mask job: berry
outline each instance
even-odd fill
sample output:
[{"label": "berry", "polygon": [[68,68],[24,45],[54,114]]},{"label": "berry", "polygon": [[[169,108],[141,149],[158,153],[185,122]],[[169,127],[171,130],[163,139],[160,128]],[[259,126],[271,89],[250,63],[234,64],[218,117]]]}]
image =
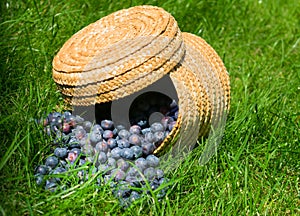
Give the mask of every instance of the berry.
[{"label": "berry", "polygon": [[84,136],[85,138],[86,133],[85,129],[81,126],[79,124],[75,129],[74,133],[75,131],[75,137],[79,140],[83,138]]},{"label": "berry", "polygon": [[104,164],[107,160],[107,156],[104,152],[100,152],[98,156],[98,161],[100,164]]},{"label": "berry", "polygon": [[87,136],[83,137],[80,141],[79,139],[79,142],[78,142],[80,146],[89,145],[91,145],[91,140],[90,142],[89,136]]},{"label": "berry", "polygon": [[153,180],[156,176],[156,172],[155,168],[151,167],[147,168],[146,168],[143,173],[147,180]]},{"label": "berry", "polygon": [[165,197],[166,193],[166,189],[163,189],[159,191],[157,195],[157,199],[158,197],[159,199]]},{"label": "berry", "polygon": [[62,167],[57,167],[53,170],[52,174],[60,174],[65,172],[67,170]]},{"label": "berry", "polygon": [[[73,143],[69,145],[69,149],[80,149],[81,146],[80,145],[76,143]],[[90,143],[85,144],[88,145],[90,145]]]},{"label": "berry", "polygon": [[128,148],[130,145],[129,141],[127,139],[123,138],[118,140],[117,139],[117,144],[119,148]]},{"label": "berry", "polygon": [[121,138],[128,139],[130,135],[130,132],[128,130],[124,129],[123,129],[118,132],[118,136]]},{"label": "berry", "polygon": [[93,156],[95,152],[95,150],[93,146],[89,144],[82,146],[82,148],[83,152],[87,155]]},{"label": "berry", "polygon": [[45,190],[55,191],[56,185],[58,185],[54,182],[52,182],[48,180],[46,180],[46,183]]},{"label": "berry", "polygon": [[117,142],[114,138],[110,138],[107,140],[107,144],[110,149],[112,149],[116,147],[117,146]]},{"label": "berry", "polygon": [[135,191],[132,191],[129,199],[130,199],[131,202],[133,202],[139,199],[140,197],[139,193]]},{"label": "berry", "polygon": [[108,149],[108,145],[106,141],[103,140],[103,141],[97,143],[95,147],[96,151],[99,152],[103,152],[107,153]]},{"label": "berry", "polygon": [[116,160],[114,158],[110,158],[110,156],[107,160],[107,164],[109,168],[109,169],[113,169],[116,168]]},{"label": "berry", "polygon": [[141,132],[141,127],[137,125],[134,125],[130,127],[129,132],[132,134],[140,134]]},{"label": "berry", "polygon": [[159,164],[159,158],[154,155],[148,155],[146,158],[146,160],[149,166],[153,167],[157,167]]},{"label": "berry", "polygon": [[116,181],[120,181],[125,179],[126,175],[124,171],[120,169],[117,168],[117,169],[112,170],[111,174],[114,178]]},{"label": "berry", "polygon": [[90,121],[84,121],[82,125],[83,127],[86,131],[90,131],[93,125]]},{"label": "berry", "polygon": [[111,150],[111,157],[115,159],[119,159],[121,156],[122,149],[118,147],[117,147]]},{"label": "berry", "polygon": [[102,134],[104,131],[102,127],[98,124],[96,124],[92,127],[92,131],[97,132]]},{"label": "berry", "polygon": [[140,147],[141,143],[141,139],[139,135],[137,134],[134,134],[130,135],[129,139],[128,139],[130,144],[135,145],[139,145]]},{"label": "berry", "polygon": [[75,152],[70,151],[68,154],[67,159],[70,163],[74,163],[76,160],[78,156],[79,155]]},{"label": "berry", "polygon": [[165,138],[165,131],[158,131],[154,133],[154,141],[156,145],[157,146],[162,143]]},{"label": "berry", "polygon": [[68,151],[67,153],[67,148],[56,148],[54,151],[54,155],[59,158],[63,158],[62,159],[67,157]]},{"label": "berry", "polygon": [[117,125],[115,128],[116,133],[117,133],[123,129],[127,129],[122,125]]},{"label": "berry", "polygon": [[65,111],[62,116],[62,117],[68,121],[69,117],[72,116],[71,112],[69,111]]},{"label": "berry", "polygon": [[168,182],[169,180],[165,178],[162,177],[161,179],[160,177],[159,184],[164,184]]},{"label": "berry", "polygon": [[50,126],[51,130],[54,132],[58,132],[59,131],[60,133],[58,126],[55,124],[51,125]]},{"label": "berry", "polygon": [[117,167],[121,169],[121,170],[125,172],[126,171],[128,170],[129,166],[130,166],[128,162],[121,158],[119,159],[118,159],[117,163]]},{"label": "berry", "polygon": [[49,170],[48,171],[48,166],[44,165],[40,165],[36,168],[35,173],[41,175],[46,175],[47,174]]},{"label": "berry", "polygon": [[84,119],[78,115],[75,116],[75,121],[78,123],[83,123],[84,121]]},{"label": "berry", "polygon": [[49,119],[49,123],[51,127],[52,126],[56,125],[57,120],[55,116],[54,118],[53,116]]},{"label": "berry", "polygon": [[79,162],[79,166],[81,166],[85,164],[86,164],[87,161],[83,159],[80,159]]},{"label": "berry", "polygon": [[151,132],[149,132],[145,134],[145,141],[151,143],[155,141],[155,138],[153,133]]},{"label": "berry", "polygon": [[176,125],[176,121],[173,121],[169,123],[168,126],[168,130],[171,131],[172,131],[175,125]]},{"label": "berry", "polygon": [[89,138],[91,142],[91,143],[95,144],[101,141],[102,141],[102,136],[101,132],[97,131],[98,130],[95,130],[91,131]]},{"label": "berry", "polygon": [[121,156],[124,158],[131,160],[133,159],[134,155],[132,149],[128,148],[124,148],[122,152],[121,151]]},{"label": "berry", "polygon": [[152,127],[150,127],[152,132],[154,133],[160,131],[164,131],[165,129],[163,125],[159,122],[155,122],[150,126]]},{"label": "berry", "polygon": [[44,128],[44,132],[49,136],[51,136],[51,127],[48,125]]},{"label": "berry", "polygon": [[53,112],[52,117],[55,118],[61,118],[62,116],[62,114],[58,112]]},{"label": "berry", "polygon": [[131,185],[129,186],[136,187],[140,187],[142,186],[141,179],[136,176],[128,175],[128,172],[127,175],[125,179],[125,181],[129,183]]},{"label": "berry", "polygon": [[149,132],[151,132],[151,129],[149,128],[145,128],[141,130],[141,133],[144,135],[148,133]]},{"label": "berry", "polygon": [[118,129],[116,128],[115,127],[112,131],[115,138],[116,137],[118,133]]},{"label": "berry", "polygon": [[153,153],[155,149],[155,147],[153,143],[147,143],[143,145],[142,146],[142,150],[143,154],[147,156],[148,155]]},{"label": "berry", "polygon": [[51,167],[52,169],[56,167],[57,166],[59,161],[58,162],[58,158],[54,156],[51,156],[47,158],[45,164],[47,166]]},{"label": "berry", "polygon": [[109,170],[109,166],[106,164],[100,164],[98,167],[98,171],[101,172],[105,173]]},{"label": "berry", "polygon": [[78,175],[79,179],[83,180],[81,179],[84,179],[85,173],[86,175],[85,170],[80,170],[77,172],[77,177]]},{"label": "berry", "polygon": [[125,198],[129,197],[130,193],[130,189],[119,189],[115,191],[114,194],[117,198],[123,198],[123,199],[120,199],[121,205],[124,206],[128,206],[128,203],[124,203],[123,204],[121,203],[125,201],[126,202],[126,199],[124,199]]},{"label": "berry", "polygon": [[74,147],[76,148],[72,148],[70,152],[75,152],[73,153],[77,154],[77,156],[81,153],[81,149]]},{"label": "berry", "polygon": [[102,137],[103,135],[103,139],[108,140],[106,139],[113,138],[114,135],[112,131],[110,130],[106,130],[104,131]]},{"label": "berry", "polygon": [[142,172],[148,167],[147,161],[143,158],[137,158],[139,159],[135,160],[135,164],[138,169]]},{"label": "berry", "polygon": [[152,190],[156,190],[159,186],[160,185],[158,181],[159,180],[154,179],[150,184],[150,186]]},{"label": "berry", "polygon": [[75,127],[76,125],[76,120],[75,116],[71,115],[72,116],[67,117],[67,119],[66,119],[69,123],[71,127]]},{"label": "berry", "polygon": [[164,174],[164,173],[161,169],[157,169],[156,171],[156,175],[158,179],[159,179],[163,178]]},{"label": "berry", "polygon": [[69,146],[70,145],[75,144],[79,144],[79,142],[75,136],[70,136],[69,140],[68,141]]},{"label": "berry", "polygon": [[173,99],[169,106],[171,109],[175,107],[178,107],[177,102],[174,100]]},{"label": "berry", "polygon": [[176,119],[177,121],[179,113],[177,110],[174,114],[174,119]]},{"label": "berry", "polygon": [[114,126],[113,121],[109,120],[102,120],[101,122],[101,126],[104,130],[108,130],[113,129],[113,124]]},{"label": "berry", "polygon": [[138,168],[132,167],[130,167],[127,173],[128,176],[137,176],[139,173]]},{"label": "berry", "polygon": [[168,124],[169,124],[175,120],[173,118],[169,116],[166,116],[162,118],[161,121],[162,126],[163,124],[164,129],[168,128]]},{"label": "berry", "polygon": [[47,125],[48,123],[49,125],[51,121],[52,123],[53,115],[52,113],[49,113],[46,118]]},{"label": "berry", "polygon": [[44,177],[45,176],[39,174],[35,175],[36,184],[39,185],[41,185],[44,181]]},{"label": "berry", "polygon": [[178,106],[175,106],[171,108],[170,113],[171,114],[176,112],[180,109],[179,108]]},{"label": "berry", "polygon": [[140,158],[138,157],[142,156],[142,148],[139,146],[133,146],[130,148],[133,152],[134,159],[135,158]]}]

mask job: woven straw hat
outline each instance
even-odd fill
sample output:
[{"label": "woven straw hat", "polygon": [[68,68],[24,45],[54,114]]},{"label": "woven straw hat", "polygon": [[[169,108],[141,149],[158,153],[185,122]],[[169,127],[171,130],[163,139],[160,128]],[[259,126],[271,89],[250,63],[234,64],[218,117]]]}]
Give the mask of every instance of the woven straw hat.
[{"label": "woven straw hat", "polygon": [[175,127],[160,146],[155,150],[155,154],[162,155],[172,147],[172,153],[187,152],[191,150],[199,137],[207,137],[212,127],[216,128],[229,110],[230,104],[230,94],[229,77],[221,59],[213,49],[204,40],[197,36],[189,33],[181,33],[176,21],[170,14],[161,8],[152,6],[137,6],[128,9],[124,9],[111,14],[87,26],[72,36],[63,46],[53,60],[53,78],[64,97],[67,104],[84,106],[108,102],[123,98],[149,86],[165,76],[169,76],[173,83],[178,94],[179,115]]},{"label": "woven straw hat", "polygon": [[67,97],[72,105],[87,105],[95,103],[101,103],[117,99],[130,94],[154,82],[170,71],[180,60],[184,53],[184,45],[182,39],[181,33],[174,18],[168,13],[161,8],[150,6],[139,6],[119,11],[111,14],[84,28],[72,36],[63,46],[53,60],[53,76],[54,80],[58,85],[63,95]]}]

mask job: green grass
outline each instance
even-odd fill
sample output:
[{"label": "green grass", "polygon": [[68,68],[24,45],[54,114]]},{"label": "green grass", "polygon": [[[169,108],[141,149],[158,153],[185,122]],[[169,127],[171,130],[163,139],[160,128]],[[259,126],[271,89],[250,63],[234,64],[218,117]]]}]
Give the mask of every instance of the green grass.
[{"label": "green grass", "polygon": [[[300,2],[296,0],[229,1],[225,0],[194,1],[190,0],[174,1],[127,1],[123,4],[118,1],[74,0],[66,1],[6,0],[1,2],[1,18],[0,30],[1,34],[0,87],[0,131],[1,137],[0,156],[0,212],[4,215],[142,215],[300,215],[300,46]],[[217,154],[204,166],[198,166],[197,157],[201,152],[195,151],[174,172],[167,174],[172,183],[172,188],[165,199],[161,202],[149,197],[142,200],[126,210],[122,210],[108,188],[103,188],[96,193],[94,184],[74,185],[68,190],[55,193],[46,192],[35,185],[33,174],[34,167],[42,162],[49,148],[49,142],[30,120],[53,110],[61,110],[63,106],[62,99],[52,79],[51,66],[53,57],[68,38],[83,27],[116,10],[140,4],[151,4],[163,7],[175,17],[182,31],[188,31],[199,35],[214,47],[224,61],[230,74],[231,84],[231,109],[227,121],[225,134]]]}]

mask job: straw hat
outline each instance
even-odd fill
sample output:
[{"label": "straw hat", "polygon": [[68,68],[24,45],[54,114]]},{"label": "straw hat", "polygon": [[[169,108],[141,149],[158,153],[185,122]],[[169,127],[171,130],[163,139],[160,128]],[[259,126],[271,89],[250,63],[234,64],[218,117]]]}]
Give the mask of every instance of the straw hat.
[{"label": "straw hat", "polygon": [[[151,84],[159,79],[170,71],[180,60],[184,53],[184,45],[182,39],[181,33],[175,20],[172,16],[161,8],[150,6],[139,6],[119,11],[111,14],[87,26],[72,36],[63,46],[53,60],[53,76],[54,80],[58,85],[63,95],[68,96],[72,105],[88,105],[94,103],[102,103],[120,98]],[[73,96],[82,98],[74,100]]]},{"label": "straw hat", "polygon": [[181,33],[176,21],[173,16],[161,8],[152,6],[137,6],[128,9],[124,9],[113,13],[87,26],[72,36],[63,46],[54,58],[53,63],[53,78],[64,97],[67,104],[85,106],[113,101],[130,95],[156,82],[165,76],[169,76],[175,86],[178,96],[179,116],[174,128],[161,145],[155,150],[155,154],[161,155],[172,147],[174,153],[185,150],[189,151],[200,137],[207,137],[212,127],[217,127],[221,119],[229,111],[230,103],[230,94],[229,77],[222,61],[215,51],[201,37],[188,33]]}]

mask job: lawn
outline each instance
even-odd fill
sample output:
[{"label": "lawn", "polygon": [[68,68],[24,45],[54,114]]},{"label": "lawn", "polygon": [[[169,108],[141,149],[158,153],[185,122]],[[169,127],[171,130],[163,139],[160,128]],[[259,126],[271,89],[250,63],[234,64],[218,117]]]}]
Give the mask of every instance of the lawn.
[{"label": "lawn", "polygon": [[[0,4],[1,8],[0,29],[1,34],[0,87],[0,130],[1,140],[0,153],[0,212],[4,215],[179,215],[300,215],[300,210],[300,27],[300,0],[260,0],[238,1],[220,0],[198,1],[194,0],[168,1],[133,1],[71,0],[67,1],[3,0]],[[144,198],[125,210],[121,208],[108,187],[96,190],[94,184],[73,185],[68,189],[52,193],[37,186],[34,179],[34,168],[44,160],[49,148],[49,141],[31,120],[54,110],[61,111],[63,107],[63,101],[52,78],[52,59],[67,39],[83,27],[117,10],[140,4],[148,4],[161,6],[175,17],[181,30],[199,35],[207,41],[221,56],[230,75],[231,87],[231,108],[227,120],[225,133],[217,153],[206,165],[200,166],[197,159],[202,150],[196,149],[174,172],[166,174],[172,183],[166,197],[160,203],[151,196]]]}]

